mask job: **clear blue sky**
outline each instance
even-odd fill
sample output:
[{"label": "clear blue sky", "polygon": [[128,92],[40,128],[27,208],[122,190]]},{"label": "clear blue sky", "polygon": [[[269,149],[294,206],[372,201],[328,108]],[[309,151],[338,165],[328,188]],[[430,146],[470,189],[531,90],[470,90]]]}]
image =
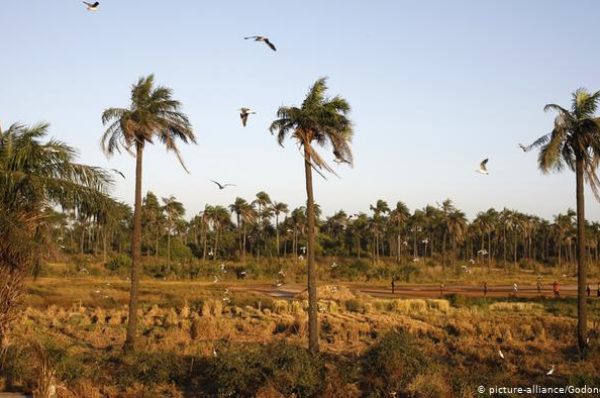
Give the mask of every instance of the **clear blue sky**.
[{"label": "clear blue sky", "polygon": [[[30,124],[41,121],[51,122],[51,135],[79,149],[83,162],[122,170],[128,177],[116,185],[114,196],[129,203],[133,201],[134,159],[125,154],[108,159],[100,152],[101,112],[109,106],[128,106],[130,85],[140,76],[154,73],[158,82],[171,87],[194,125],[199,145],[181,148],[191,174],[187,175],[162,146],[150,147],[145,157],[144,188],[162,196],[174,195],[185,204],[190,217],[208,204],[230,204],[237,195],[250,199],[263,189],[274,199],[297,207],[305,202],[303,163],[291,141],[282,150],[267,130],[278,106],[300,103],[311,83],[321,76],[329,76],[331,93],[344,95],[353,107],[355,168],[340,167],[339,178],[316,181],[316,198],[327,215],[340,208],[352,212],[364,210],[381,197],[391,204],[403,199],[412,210],[449,197],[472,218],[480,209],[509,207],[547,217],[574,206],[574,174],[542,176],[536,166],[536,154],[521,152],[517,146],[550,131],[554,115],[542,112],[543,105],[550,102],[569,105],[571,92],[579,87],[600,90],[600,53],[598,43],[598,19],[600,4],[596,1],[507,0],[501,1],[276,1],[224,1],[104,0],[96,13],[87,12],[79,0],[0,1],[0,121],[4,125],[17,121]],[[244,35],[267,34],[278,47],[276,54],[262,44],[243,40]],[[247,105],[258,111],[242,129],[236,109]],[[587,210],[589,219],[600,219],[600,206],[587,194]],[[489,156],[490,177],[473,173],[480,160]],[[239,184],[237,188],[218,192],[208,178]]]}]

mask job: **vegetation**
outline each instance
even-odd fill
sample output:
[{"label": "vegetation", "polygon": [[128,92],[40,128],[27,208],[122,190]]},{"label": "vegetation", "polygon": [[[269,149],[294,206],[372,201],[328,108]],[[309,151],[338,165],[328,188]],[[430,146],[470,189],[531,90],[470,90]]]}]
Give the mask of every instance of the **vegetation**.
[{"label": "vegetation", "polygon": [[49,125],[41,124],[31,127],[15,124],[5,131],[0,132],[0,216],[0,275],[3,285],[0,289],[0,364],[8,343],[8,331],[17,315],[18,303],[21,298],[23,277],[30,272],[38,273],[43,252],[47,251],[46,245],[52,238],[52,230],[61,217],[55,209],[59,207],[77,218],[84,219],[93,218],[98,228],[106,229],[108,216],[116,205],[106,194],[111,182],[111,176],[104,170],[75,162],[75,150],[63,143],[53,139],[43,142]]}]

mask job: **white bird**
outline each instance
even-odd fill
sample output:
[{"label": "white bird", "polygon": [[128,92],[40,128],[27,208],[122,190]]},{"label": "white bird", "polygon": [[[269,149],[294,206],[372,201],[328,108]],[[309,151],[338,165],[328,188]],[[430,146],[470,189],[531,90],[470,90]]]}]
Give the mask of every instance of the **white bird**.
[{"label": "white bird", "polygon": [[215,348],[213,348],[213,357],[216,358],[217,356],[217,352]]},{"label": "white bird", "polygon": [[220,266],[221,271],[225,271],[225,263],[221,263]]},{"label": "white bird", "polygon": [[480,255],[484,256],[488,254],[487,250],[483,249],[479,249],[481,250],[478,250],[477,254]]},{"label": "white bird", "polygon": [[230,186],[237,186],[234,184],[222,184],[216,181],[213,180],[209,180],[214,183],[218,186],[220,190],[222,190]]},{"label": "white bird", "polygon": [[477,172],[484,175],[488,175],[489,173],[486,166],[488,162],[489,159],[485,158],[480,164],[480,165],[479,169],[475,170]]},{"label": "white bird", "polygon": [[336,262],[334,262],[331,264],[331,268],[336,268],[338,266]]},{"label": "white bird", "polygon": [[229,289],[227,288],[224,289],[224,294],[227,295],[230,293]]},{"label": "white bird", "polygon": [[469,262],[471,264],[475,264],[475,260],[474,259],[470,259]]},{"label": "white bird", "polygon": [[421,260],[417,257],[413,258],[413,263],[417,263]]},{"label": "white bird", "polygon": [[248,118],[250,114],[257,114],[249,108],[243,107],[240,110],[240,116],[243,126],[246,127]]},{"label": "white bird", "polygon": [[552,375],[554,373],[555,369],[555,365],[552,365],[551,369],[545,374],[549,376]]},{"label": "white bird", "polygon": [[283,284],[282,282],[278,282],[276,285],[276,287],[280,287],[284,285]]},{"label": "white bird", "polygon": [[408,246],[408,241],[403,241],[403,245],[406,246]]},{"label": "white bird", "polygon": [[304,258],[304,256],[303,255],[299,255],[298,258],[299,260],[303,260]]},{"label": "white bird", "polygon": [[218,282],[219,280],[217,276],[213,276],[214,279],[212,283],[214,284]]},{"label": "white bird", "polygon": [[100,4],[99,2],[90,3],[88,2],[83,1],[83,3],[88,7],[86,7],[88,11],[96,11],[98,8]]},{"label": "white bird", "polygon": [[247,37],[244,37],[245,40],[252,39],[254,39],[254,41],[263,42],[269,46],[273,51],[276,51],[276,47],[271,43],[267,37],[263,36],[251,36]]},{"label": "white bird", "polygon": [[503,359],[505,359],[505,357],[502,351],[501,350],[501,349],[498,350],[499,356]]},{"label": "white bird", "polygon": [[300,249],[300,251],[304,254],[306,254],[306,250],[307,250],[305,246],[302,246]]}]

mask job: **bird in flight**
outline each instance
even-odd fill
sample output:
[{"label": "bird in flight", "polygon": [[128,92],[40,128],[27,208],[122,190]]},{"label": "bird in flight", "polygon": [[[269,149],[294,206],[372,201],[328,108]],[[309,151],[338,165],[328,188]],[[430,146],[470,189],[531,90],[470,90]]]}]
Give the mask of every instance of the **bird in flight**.
[{"label": "bird in flight", "polygon": [[523,151],[524,152],[528,152],[532,147],[531,145],[527,146],[521,143],[518,144],[518,145]]},{"label": "bird in flight", "polygon": [[480,174],[489,175],[489,173],[486,166],[488,162],[489,159],[486,158],[481,162],[478,170],[474,170]]},{"label": "bird in flight", "polygon": [[94,11],[98,10],[100,3],[98,2],[91,3],[83,1],[83,3],[87,6],[87,10],[90,11]]},{"label": "bird in flight", "polygon": [[246,127],[249,115],[252,114],[257,114],[249,108],[243,107],[240,110],[240,117],[242,121],[243,126]]},{"label": "bird in flight", "polygon": [[220,190],[222,190],[230,186],[237,186],[234,184],[222,184],[216,181],[213,180],[209,180],[214,183],[218,186]]},{"label": "bird in flight", "polygon": [[126,178],[124,174],[120,171],[116,169],[112,169],[110,170],[114,172],[114,173],[119,175],[124,179]]},{"label": "bird in flight", "polygon": [[551,369],[545,374],[549,376],[552,375],[554,373],[555,369],[555,365],[552,365]]},{"label": "bird in flight", "polygon": [[273,51],[277,51],[275,46],[271,43],[267,37],[263,36],[251,36],[247,37],[244,37],[245,40],[252,39],[254,39],[254,41],[261,41],[268,45]]}]

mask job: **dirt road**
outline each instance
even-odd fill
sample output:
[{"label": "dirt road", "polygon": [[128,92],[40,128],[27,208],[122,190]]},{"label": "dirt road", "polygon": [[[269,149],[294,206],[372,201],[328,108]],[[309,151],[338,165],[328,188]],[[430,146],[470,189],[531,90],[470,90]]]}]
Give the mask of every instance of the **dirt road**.
[{"label": "dirt road", "polygon": [[[469,297],[484,297],[484,291],[483,286],[463,285],[445,285],[442,289],[439,285],[429,284],[397,284],[393,294],[391,287],[378,284],[356,283],[339,283],[334,285],[346,287],[354,293],[363,294],[375,297],[386,298],[437,298],[448,295],[457,294]],[[291,299],[305,290],[304,286],[297,284],[285,284],[279,287],[265,283],[260,284],[230,285],[229,288],[233,291],[247,291],[266,295],[277,298]],[[519,285],[516,296],[521,297],[536,298],[540,297],[553,298],[552,286],[543,286],[540,293],[535,285]],[[513,285],[488,285],[487,297],[514,297]],[[575,297],[577,293],[577,285],[565,285],[560,288],[560,297]],[[595,297],[596,292],[592,290],[592,297]],[[330,284],[325,282],[320,285]]]}]

